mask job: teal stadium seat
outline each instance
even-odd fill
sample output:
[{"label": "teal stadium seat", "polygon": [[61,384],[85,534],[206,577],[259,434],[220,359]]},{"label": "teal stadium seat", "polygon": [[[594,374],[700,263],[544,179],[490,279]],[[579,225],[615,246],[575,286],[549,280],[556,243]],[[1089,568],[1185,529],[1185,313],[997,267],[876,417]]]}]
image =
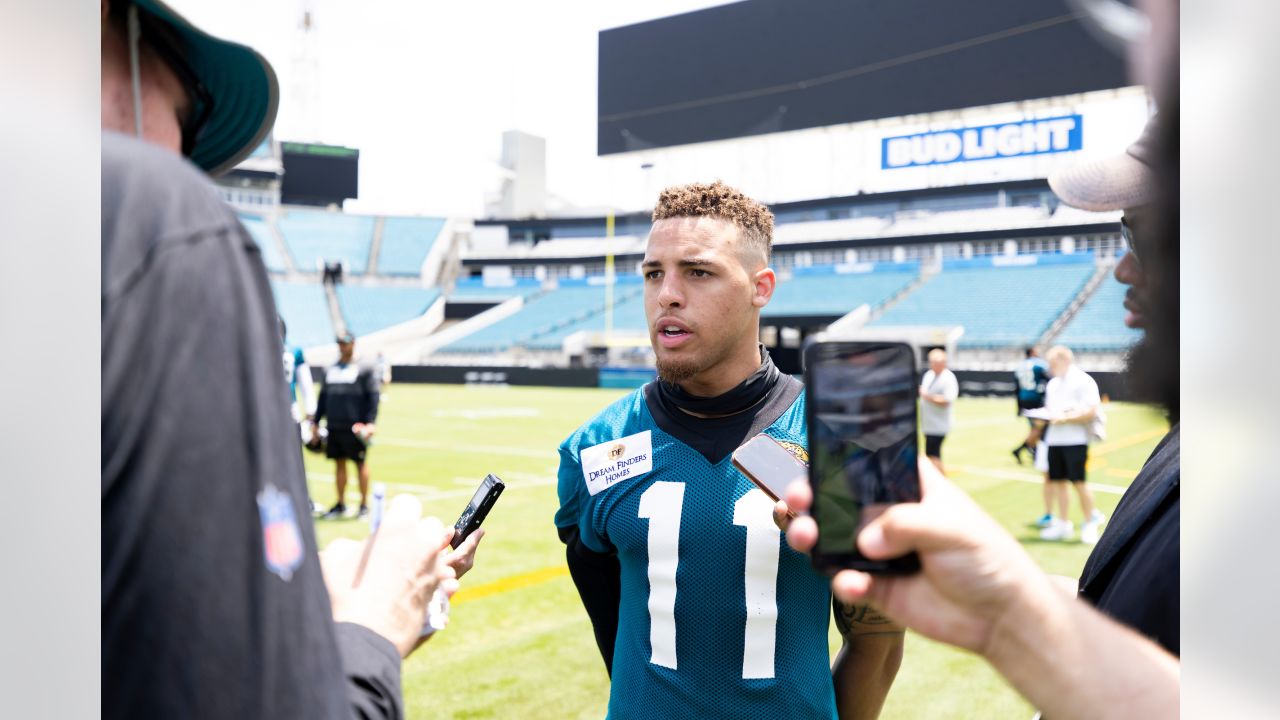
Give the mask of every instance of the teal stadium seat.
[{"label": "teal stadium seat", "polygon": [[377,268],[379,274],[416,277],[420,275],[422,266],[433,245],[437,240],[445,224],[445,220],[440,218],[388,217],[384,224]]},{"label": "teal stadium seat", "polygon": [[322,285],[317,282],[298,282],[276,281],[271,284],[278,311],[287,323],[288,345],[306,348],[334,343],[335,336],[328,314],[327,303]]},{"label": "teal stadium seat", "polygon": [[340,306],[349,329],[357,338],[419,317],[428,310],[440,295],[439,290],[432,288],[400,287],[372,287],[339,285],[337,289]]},{"label": "teal stadium seat", "polygon": [[[1035,342],[1076,297],[1096,269],[1091,255],[1045,256],[1019,256],[1017,262],[1032,263],[1024,265],[1001,265],[987,259],[945,263],[943,271],[893,306],[873,324],[881,326],[907,325],[962,325],[966,330],[958,343],[962,348],[995,348],[1027,345]],[[997,263],[1008,262],[1001,258]]]},{"label": "teal stadium seat", "polygon": [[[562,281],[560,287],[542,294],[529,297],[520,311],[442,348],[440,352],[459,352],[478,353],[507,351],[517,344],[532,347],[542,338],[563,337],[580,329],[587,329],[594,316],[599,315],[599,327],[603,330],[603,312],[605,304],[605,289],[603,285],[595,285],[580,281]],[[638,277],[634,279],[619,277],[619,284],[615,286],[615,317],[626,317],[625,322],[634,324],[633,313],[625,307],[618,309],[632,294],[641,291]],[[548,338],[541,344],[559,348],[560,342]],[[640,323],[643,328],[643,314],[641,310]]]},{"label": "teal stadium seat", "polygon": [[297,269],[304,272],[316,272],[320,261],[345,261],[350,274],[362,274],[366,272],[371,248],[374,223],[373,217],[321,211],[290,209],[278,220],[278,226]]},{"label": "teal stadium seat", "polygon": [[900,265],[890,265],[886,268],[876,267],[873,271],[847,272],[849,266],[832,266],[797,268],[792,278],[779,283],[771,302],[761,311],[762,318],[813,317],[840,317],[864,304],[876,308],[908,285],[919,275],[919,264],[905,263]]}]

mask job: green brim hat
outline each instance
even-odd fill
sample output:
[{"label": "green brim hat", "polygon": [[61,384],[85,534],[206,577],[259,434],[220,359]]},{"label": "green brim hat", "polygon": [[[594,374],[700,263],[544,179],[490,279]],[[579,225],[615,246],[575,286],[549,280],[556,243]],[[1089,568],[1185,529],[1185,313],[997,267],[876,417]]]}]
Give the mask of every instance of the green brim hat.
[{"label": "green brim hat", "polygon": [[193,148],[190,160],[210,174],[216,176],[232,168],[251,153],[264,139],[274,124],[279,104],[279,86],[274,70],[264,57],[252,48],[211,36],[195,26],[160,0],[133,0],[137,7],[173,29],[183,44],[183,58],[213,99],[213,109]]}]

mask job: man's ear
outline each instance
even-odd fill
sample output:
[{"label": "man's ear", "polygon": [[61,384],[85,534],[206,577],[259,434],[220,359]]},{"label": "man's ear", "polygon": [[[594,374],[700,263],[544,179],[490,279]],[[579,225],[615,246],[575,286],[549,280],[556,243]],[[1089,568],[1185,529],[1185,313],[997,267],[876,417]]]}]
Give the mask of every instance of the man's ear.
[{"label": "man's ear", "polygon": [[771,299],[776,287],[776,275],[773,269],[766,267],[754,273],[754,292],[752,300],[753,307],[761,308],[765,307]]}]

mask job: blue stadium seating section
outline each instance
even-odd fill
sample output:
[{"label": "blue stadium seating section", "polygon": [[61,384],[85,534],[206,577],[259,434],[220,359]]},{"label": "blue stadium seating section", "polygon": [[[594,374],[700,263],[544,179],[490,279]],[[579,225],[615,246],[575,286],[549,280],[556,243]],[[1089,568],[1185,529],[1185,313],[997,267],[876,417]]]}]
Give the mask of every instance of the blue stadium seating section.
[{"label": "blue stadium seating section", "polygon": [[379,251],[377,270],[379,274],[416,276],[420,274],[422,265],[444,226],[446,220],[438,218],[388,217],[384,223],[381,246]]},{"label": "blue stadium seating section", "polygon": [[453,291],[448,295],[452,299],[458,299],[464,301],[504,300],[516,296],[528,296],[536,293],[541,290],[542,283],[536,279],[524,278],[512,280],[510,285],[485,285],[482,278],[465,278],[457,281]]},{"label": "blue stadium seating section", "polygon": [[240,214],[239,219],[255,240],[260,248],[265,265],[270,272],[284,273],[287,269],[285,261],[266,221],[260,218]]},{"label": "blue stadium seating section", "polygon": [[1109,275],[1064,329],[1055,342],[1066,345],[1076,351],[1118,351],[1128,348],[1141,337],[1141,331],[1128,328],[1123,321],[1125,311],[1122,304],[1128,288]]},{"label": "blue stadium seating section", "polygon": [[762,318],[841,316],[864,304],[876,308],[911,283],[919,274],[919,265],[915,263],[796,268],[792,278],[779,284],[771,301],[762,311]]},{"label": "blue stadium seating section", "polygon": [[959,342],[960,347],[984,348],[1026,345],[1034,342],[1068,306],[1081,290],[1096,269],[1090,254],[1073,255],[1042,255],[946,262],[943,271],[897,303],[876,321],[874,325],[963,325],[965,331]]},{"label": "blue stadium seating section", "polygon": [[327,303],[322,285],[317,282],[293,282],[280,281],[271,283],[278,311],[287,323],[287,343],[292,346],[309,347],[334,343],[334,333],[328,314]]},{"label": "blue stadium seating section", "polygon": [[[503,352],[517,345],[558,349],[564,337],[573,332],[598,326],[603,329],[603,314],[606,296],[605,287],[593,280],[562,280],[557,289],[528,297],[520,311],[442,348],[442,352]],[[619,276],[615,291],[615,327],[635,327],[639,316],[639,327],[644,328],[643,313],[633,305],[633,296],[642,291],[638,277]]]},{"label": "blue stadium seating section", "polygon": [[374,217],[319,211],[290,209],[279,219],[278,226],[297,269],[304,272],[316,272],[318,261],[332,261],[345,260],[349,273],[362,274],[366,271],[371,248],[374,224]]},{"label": "blue stadium seating section", "polygon": [[350,331],[359,337],[421,316],[440,295],[439,290],[411,287],[371,287],[338,285],[339,302]]},{"label": "blue stadium seating section", "polygon": [[[338,289],[339,303],[350,330],[359,337],[421,316],[440,295],[439,290],[404,287],[365,287],[340,285]],[[271,284],[278,310],[288,325],[288,343],[306,348],[334,343],[334,331],[330,322],[327,303],[322,285],[317,282],[299,282],[277,281]]]},{"label": "blue stadium seating section", "polygon": [[[644,310],[642,287],[635,285],[623,285],[615,288],[615,301],[613,310],[612,327],[618,331],[639,332],[646,331],[647,325]],[[562,348],[565,338],[572,334],[581,331],[604,332],[606,323],[603,295],[601,295],[601,303],[598,312],[538,335],[525,343],[530,349],[555,350]]]}]

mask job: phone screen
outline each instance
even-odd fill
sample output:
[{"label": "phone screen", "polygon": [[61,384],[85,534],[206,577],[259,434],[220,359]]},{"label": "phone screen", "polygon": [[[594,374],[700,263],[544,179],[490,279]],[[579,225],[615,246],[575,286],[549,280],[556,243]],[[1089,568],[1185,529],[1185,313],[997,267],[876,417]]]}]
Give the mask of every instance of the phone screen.
[{"label": "phone screen", "polygon": [[810,480],[814,495],[812,514],[819,527],[819,539],[813,555],[816,564],[827,567],[850,567],[880,572],[908,572],[919,566],[915,557],[872,563],[855,550],[856,535],[869,521],[893,503],[920,501],[917,461],[917,409],[918,393],[912,349],[905,344],[834,342],[815,344],[806,351],[806,364],[809,422]]},{"label": "phone screen", "polygon": [[787,488],[793,481],[805,478],[807,474],[806,466],[776,440],[764,433],[754,437],[735,450],[732,457],[735,466],[772,498],[778,500],[785,496]]}]

